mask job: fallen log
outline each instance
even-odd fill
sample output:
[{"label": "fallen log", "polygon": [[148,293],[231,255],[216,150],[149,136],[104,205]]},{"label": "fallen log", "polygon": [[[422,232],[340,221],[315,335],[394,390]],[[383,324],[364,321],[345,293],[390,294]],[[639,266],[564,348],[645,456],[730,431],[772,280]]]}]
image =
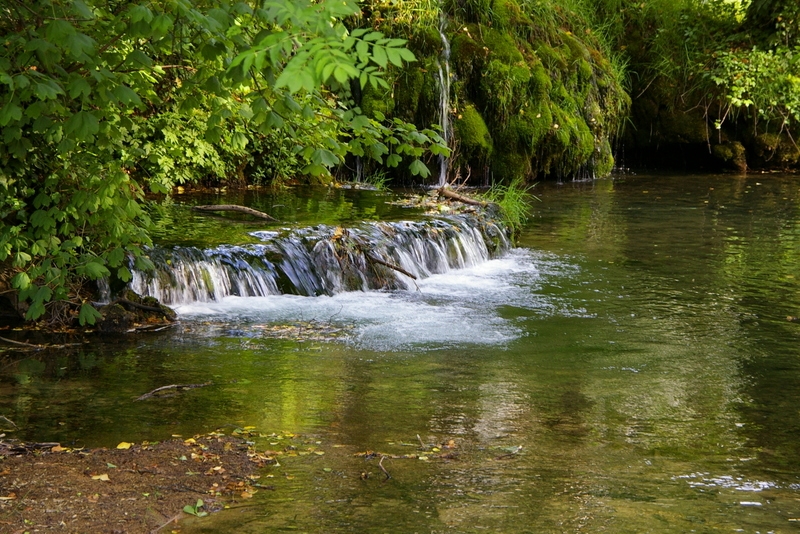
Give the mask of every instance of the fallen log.
[{"label": "fallen log", "polygon": [[438,191],[439,196],[461,202],[465,204],[478,206],[485,207],[491,203],[484,201],[478,200],[455,192],[445,187],[440,187]]},{"label": "fallen log", "polygon": [[192,209],[199,211],[207,211],[211,212],[216,211],[230,211],[244,213],[260,218],[271,221],[276,221],[278,220],[266,213],[245,206],[235,205],[203,205],[199,206],[193,206]]},{"label": "fallen log", "polygon": [[374,256],[368,253],[365,255],[368,260],[374,263],[384,266],[388,268],[399,272],[413,279],[413,280],[417,280],[417,277],[413,274],[399,266],[383,260]]},{"label": "fallen log", "polygon": [[206,383],[198,384],[173,384],[157,388],[135,399],[137,401],[145,400],[145,399],[153,397],[157,393],[163,391],[172,389],[176,389],[180,391],[185,390],[203,387],[210,385],[210,381]]}]

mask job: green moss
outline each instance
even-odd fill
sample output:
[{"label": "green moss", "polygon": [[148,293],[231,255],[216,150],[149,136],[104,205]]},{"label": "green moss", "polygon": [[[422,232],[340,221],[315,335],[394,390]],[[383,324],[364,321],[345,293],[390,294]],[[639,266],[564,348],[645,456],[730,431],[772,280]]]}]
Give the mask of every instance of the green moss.
[{"label": "green moss", "polygon": [[512,29],[518,26],[524,26],[531,25],[532,21],[523,10],[516,0],[494,0],[491,9],[491,22],[493,27],[499,29]]},{"label": "green moss", "polygon": [[718,144],[713,146],[712,151],[713,155],[724,163],[728,167],[741,171],[746,171],[747,167],[745,147],[737,141]]},{"label": "green moss", "polygon": [[566,47],[566,51],[569,51],[569,56],[572,61],[583,60],[588,62],[591,58],[590,52],[584,43],[578,39],[570,32],[561,32],[560,36],[563,43]]},{"label": "green moss", "polygon": [[453,36],[451,43],[451,65],[459,77],[469,80],[476,74],[481,72],[489,52],[489,50],[472,37],[479,34],[477,26],[473,25],[464,28]]},{"label": "green moss", "polygon": [[441,37],[437,28],[429,26],[423,26],[414,29],[414,33],[411,34],[408,39],[408,46],[417,56],[438,56],[442,51],[443,45]]},{"label": "green moss", "polygon": [[552,115],[550,111],[549,106],[544,103],[540,103],[535,107],[527,107],[521,110],[521,113],[516,116],[510,121],[508,129],[519,148],[530,153],[534,152],[550,130],[552,123]]},{"label": "green moss", "polygon": [[708,136],[708,128],[706,122],[701,114],[689,113],[677,109],[670,112],[661,113],[661,126],[666,134],[668,142],[687,143],[703,143],[707,142]]},{"label": "green moss", "polygon": [[504,151],[502,152],[497,152],[495,157],[493,158],[491,168],[495,181],[506,183],[510,183],[515,180],[527,178],[532,174],[530,157],[515,151]]},{"label": "green moss", "polygon": [[550,71],[566,71],[568,63],[562,52],[552,47],[546,43],[541,43],[536,50],[538,56],[546,68]]},{"label": "green moss", "polygon": [[484,28],[483,33],[485,46],[489,49],[491,59],[499,60],[507,64],[512,64],[523,63],[524,59],[512,35],[506,32],[502,32],[489,28]]},{"label": "green moss", "polygon": [[394,101],[392,97],[391,89],[386,89],[381,87],[373,88],[371,84],[367,84],[363,91],[360,106],[364,114],[371,117],[375,117],[376,112],[382,113],[385,116],[391,116],[394,110]]},{"label": "green moss", "polygon": [[608,176],[611,172],[615,163],[610,143],[608,139],[604,138],[596,149],[591,161],[591,171],[594,177],[598,178]]},{"label": "green moss", "polygon": [[770,133],[762,133],[756,137],[753,143],[756,159],[756,163],[761,166],[790,166],[796,164],[800,159],[800,152],[792,140],[784,138],[778,134]]},{"label": "green moss", "polygon": [[420,68],[415,66],[410,68],[405,69],[396,79],[395,94],[396,109],[399,117],[405,120],[413,121],[417,113],[421,97],[425,83],[425,76]]},{"label": "green moss", "polygon": [[498,127],[503,128],[507,125],[509,119],[519,111],[528,98],[528,89],[531,76],[530,70],[525,66],[512,66],[498,60],[491,60],[484,72],[480,84],[481,96],[486,108],[494,114],[493,121]]},{"label": "green moss", "polygon": [[488,159],[491,155],[493,150],[492,139],[486,124],[479,112],[475,109],[474,105],[469,104],[462,109],[455,122],[455,131],[460,144],[461,150],[468,159],[479,159],[483,160]]},{"label": "green moss", "polygon": [[544,67],[541,62],[537,61],[534,65],[531,71],[531,76],[529,84],[529,90],[531,97],[535,100],[541,100],[545,98],[552,89],[552,83],[550,75]]}]

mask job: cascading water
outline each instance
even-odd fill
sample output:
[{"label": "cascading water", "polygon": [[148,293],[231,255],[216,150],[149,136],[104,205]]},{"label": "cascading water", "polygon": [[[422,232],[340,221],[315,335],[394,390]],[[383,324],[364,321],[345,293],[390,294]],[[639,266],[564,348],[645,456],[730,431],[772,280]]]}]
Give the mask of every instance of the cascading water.
[{"label": "cascading water", "polygon": [[[447,20],[443,11],[440,15],[439,33],[442,43],[442,53],[437,61],[438,73],[440,85],[440,96],[439,100],[440,110],[440,124],[442,131],[442,136],[446,144],[449,145],[450,137],[450,121],[449,117],[451,76],[449,60],[451,51],[449,41],[445,34]],[[445,155],[439,155],[440,171],[438,186],[446,186],[449,159]]]},{"label": "cascading water", "polygon": [[409,289],[414,287],[414,280],[404,272],[419,278],[477,265],[508,251],[510,246],[505,230],[494,222],[472,215],[459,215],[454,217],[417,222],[372,223],[346,229],[323,226],[280,232],[253,232],[263,243],[238,246],[222,246],[205,250],[193,247],[155,248],[148,253],[156,268],[153,273],[134,272],[130,286],[136,293],[156,297],[162,302],[173,305],[220,300],[228,296],[254,297],[283,294],[312,296],[371,289]]}]

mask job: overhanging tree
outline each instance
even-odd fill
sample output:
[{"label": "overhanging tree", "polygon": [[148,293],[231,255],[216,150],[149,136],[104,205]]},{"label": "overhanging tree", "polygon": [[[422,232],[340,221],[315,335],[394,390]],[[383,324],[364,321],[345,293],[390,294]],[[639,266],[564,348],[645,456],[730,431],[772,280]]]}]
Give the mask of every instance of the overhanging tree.
[{"label": "overhanging tree", "polygon": [[117,3],[100,0],[9,0],[0,9],[0,162],[0,285],[30,320],[49,314],[55,321],[77,317],[81,324],[93,322],[99,315],[90,302],[89,283],[107,276],[130,280],[129,265],[146,269],[149,263],[142,247],[149,244],[149,219],[142,207],[146,191],[164,192],[177,183],[236,173],[258,151],[277,141],[287,145],[296,159],[298,172],[323,176],[349,153],[370,156],[389,165],[399,165],[402,156],[410,156],[412,172],[425,175],[428,171],[418,158],[426,149],[438,154],[447,150],[436,133],[399,122],[389,126],[363,116],[349,99],[350,83],[382,85],[381,69],[415,59],[401,41],[370,30],[347,31],[341,20],[359,15],[357,3],[350,0],[280,0],[226,4],[199,0],[168,0],[163,2]]}]

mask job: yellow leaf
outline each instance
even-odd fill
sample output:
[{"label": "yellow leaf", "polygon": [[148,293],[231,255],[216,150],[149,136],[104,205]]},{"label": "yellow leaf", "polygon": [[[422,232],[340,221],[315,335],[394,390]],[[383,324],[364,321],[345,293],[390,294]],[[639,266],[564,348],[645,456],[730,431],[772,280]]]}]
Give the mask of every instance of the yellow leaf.
[{"label": "yellow leaf", "polygon": [[243,491],[241,494],[241,498],[246,499],[252,498],[253,496],[252,494],[246,491]]},{"label": "yellow leaf", "polygon": [[134,444],[127,442],[120,442],[117,446],[116,448],[125,450],[130,449],[130,447]]},{"label": "yellow leaf", "polygon": [[98,480],[108,482],[110,481],[108,474],[102,474],[100,475],[96,475],[92,476],[93,481],[94,480]]},{"label": "yellow leaf", "polygon": [[53,452],[62,452],[66,450],[68,450],[67,449],[59,445],[52,447],[51,450]]}]

